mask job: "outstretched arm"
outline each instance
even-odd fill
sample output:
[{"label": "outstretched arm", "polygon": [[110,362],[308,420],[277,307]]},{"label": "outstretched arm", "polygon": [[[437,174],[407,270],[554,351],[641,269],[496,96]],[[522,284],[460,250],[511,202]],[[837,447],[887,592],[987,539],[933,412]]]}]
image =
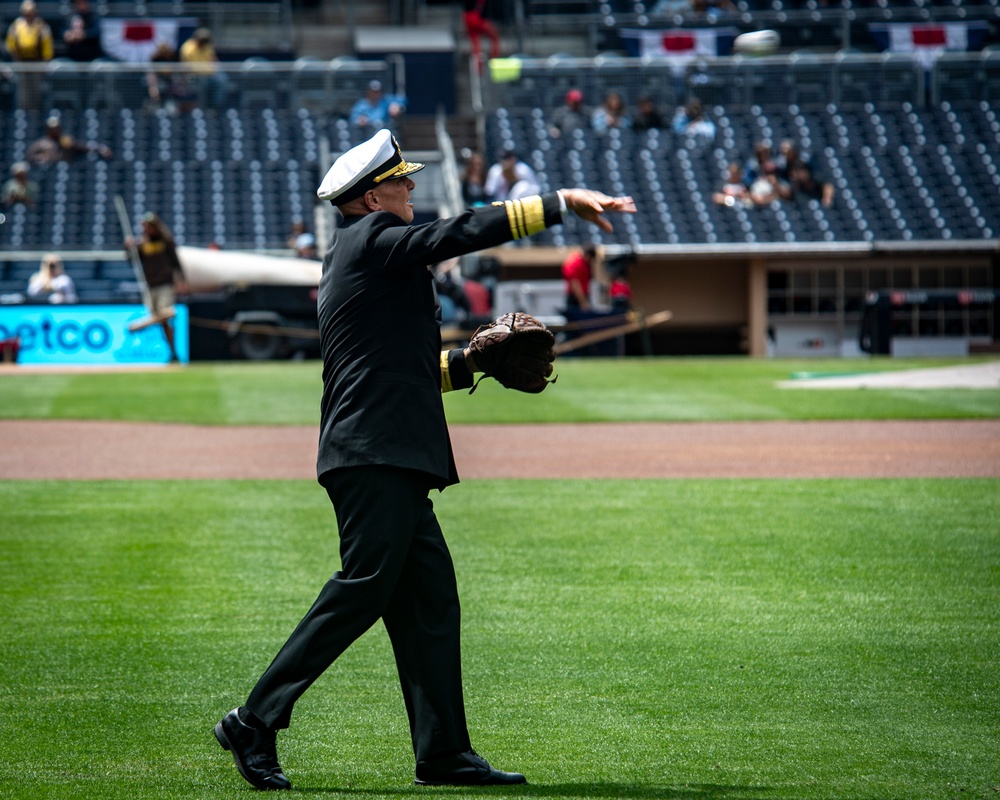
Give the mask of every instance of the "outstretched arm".
[{"label": "outstretched arm", "polygon": [[603,231],[612,232],[612,224],[602,215],[608,211],[614,211],[624,213],[636,213],[636,208],[632,196],[612,197],[601,192],[587,189],[574,188],[558,190],[560,195],[566,204],[567,210],[571,211],[583,220],[597,224]]}]

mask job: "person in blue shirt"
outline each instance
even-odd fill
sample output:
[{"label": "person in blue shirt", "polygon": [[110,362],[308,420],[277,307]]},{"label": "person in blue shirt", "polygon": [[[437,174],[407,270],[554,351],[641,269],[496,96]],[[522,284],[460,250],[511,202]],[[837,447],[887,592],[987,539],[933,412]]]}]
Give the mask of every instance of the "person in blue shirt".
[{"label": "person in blue shirt", "polygon": [[691,97],[683,107],[678,108],[672,120],[672,129],[676,135],[692,139],[698,143],[707,143],[714,140],[716,132],[716,125],[705,112],[701,102],[698,98]]},{"label": "person in blue shirt", "polygon": [[376,131],[383,129],[395,131],[406,108],[406,99],[401,96],[384,93],[381,82],[372,79],[364,96],[357,101],[352,108],[349,120],[351,125],[359,135],[367,139]]}]

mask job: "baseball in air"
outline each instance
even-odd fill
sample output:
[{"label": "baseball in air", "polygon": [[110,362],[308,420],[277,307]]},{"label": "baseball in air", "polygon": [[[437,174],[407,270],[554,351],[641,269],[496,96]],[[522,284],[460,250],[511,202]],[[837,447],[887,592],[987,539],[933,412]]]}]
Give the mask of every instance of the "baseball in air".
[{"label": "baseball in air", "polygon": [[734,39],[733,46],[734,53],[753,56],[763,56],[773,54],[780,45],[780,37],[777,31],[771,30],[761,30],[740,34]]}]

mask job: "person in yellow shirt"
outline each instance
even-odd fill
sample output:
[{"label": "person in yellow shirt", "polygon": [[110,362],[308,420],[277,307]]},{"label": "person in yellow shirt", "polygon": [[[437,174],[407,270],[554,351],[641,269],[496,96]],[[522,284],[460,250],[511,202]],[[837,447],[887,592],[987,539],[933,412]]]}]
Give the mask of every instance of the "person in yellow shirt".
[{"label": "person in yellow shirt", "polygon": [[6,38],[6,47],[13,60],[23,62],[37,62],[48,61],[53,58],[53,39],[50,27],[37,13],[37,7],[34,0],[24,0],[20,7],[20,16],[13,21],[8,30]]},{"label": "person in yellow shirt", "polygon": [[[52,33],[48,24],[38,15],[36,3],[32,0],[24,0],[20,7],[20,16],[13,21],[8,29],[5,44],[12,59],[17,62],[46,62],[52,60],[54,50]],[[26,109],[37,109],[41,101],[42,74],[35,72],[24,72],[20,74],[21,92],[21,106]]]},{"label": "person in yellow shirt", "polygon": [[228,76],[218,69],[218,57],[213,44],[211,31],[206,28],[198,28],[192,37],[183,43],[179,51],[179,61],[191,65],[192,76],[196,84],[200,83],[204,85],[209,105],[218,108],[224,105],[228,95]]}]

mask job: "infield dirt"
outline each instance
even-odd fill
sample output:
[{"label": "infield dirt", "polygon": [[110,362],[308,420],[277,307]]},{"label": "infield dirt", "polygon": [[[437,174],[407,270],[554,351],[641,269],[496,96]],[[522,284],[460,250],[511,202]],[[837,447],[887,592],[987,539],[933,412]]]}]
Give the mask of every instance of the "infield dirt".
[{"label": "infield dirt", "polygon": [[[562,424],[538,425],[453,425],[451,431],[459,472],[463,479],[500,478],[808,478],[839,477],[1000,477],[1000,420],[965,420],[961,421],[891,421]],[[0,421],[0,479],[315,479],[317,429],[313,426],[265,427],[232,427],[88,421]]]}]

